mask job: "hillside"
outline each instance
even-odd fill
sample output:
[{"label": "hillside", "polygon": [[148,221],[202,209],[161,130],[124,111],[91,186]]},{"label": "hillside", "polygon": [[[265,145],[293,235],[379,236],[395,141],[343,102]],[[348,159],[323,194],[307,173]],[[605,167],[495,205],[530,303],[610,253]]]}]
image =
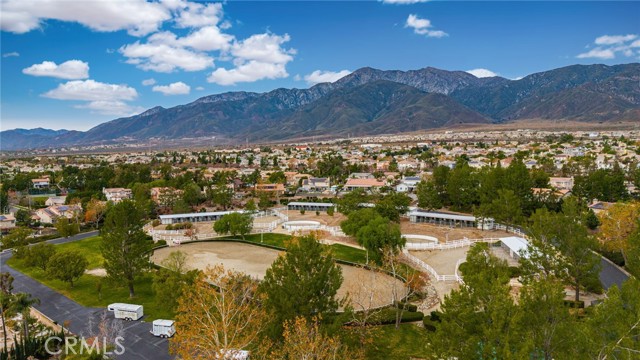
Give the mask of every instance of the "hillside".
[{"label": "hillside", "polygon": [[403,132],[472,123],[503,122],[534,118],[543,119],[599,122],[640,120],[640,63],[613,66],[597,65],[575,65],[533,74],[518,80],[510,80],[499,77],[479,78],[462,71],[448,71],[428,67],[424,69],[405,71],[362,68],[333,83],[318,84],[307,89],[276,89],[267,93],[231,92],[206,96],[191,103],[170,108],[155,107],[135,116],[116,119],[97,126],[83,133],[77,131],[53,134],[42,129],[36,131],[12,130],[0,133],[3,150],[72,145],[84,145],[132,141],[143,142],[148,139],[175,139],[199,137],[215,137],[223,139],[278,140],[319,135],[360,135]]}]

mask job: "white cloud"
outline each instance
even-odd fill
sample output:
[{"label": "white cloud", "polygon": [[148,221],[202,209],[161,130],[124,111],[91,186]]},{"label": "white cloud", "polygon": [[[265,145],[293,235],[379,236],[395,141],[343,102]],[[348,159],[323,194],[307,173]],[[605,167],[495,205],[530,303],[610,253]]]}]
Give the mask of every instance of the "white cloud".
[{"label": "white cloud", "polygon": [[156,84],[156,80],[154,78],[150,78],[142,81],[142,85],[145,86],[150,86]]},{"label": "white cloud", "polygon": [[337,72],[316,70],[311,73],[304,76],[304,80],[310,85],[314,85],[320,83],[330,82],[334,82],[350,74],[352,72],[348,70],[344,70]]},{"label": "white cloud", "polygon": [[633,57],[634,54],[640,56],[640,50],[636,50],[640,47],[640,40],[637,34],[628,34],[626,35],[605,35],[598,37],[594,40],[595,47],[586,52],[578,54],[576,58],[592,58],[606,60],[615,59],[618,54],[628,57]]},{"label": "white cloud", "polygon": [[112,115],[129,115],[139,110],[139,108],[128,105],[125,101],[130,101],[136,99],[138,95],[135,89],[124,84],[111,84],[98,82],[90,79],[88,80],[77,80],[71,81],[58,85],[58,87],[47,92],[41,95],[45,97],[60,100],[65,100],[86,101],[87,103],[73,106],[83,109],[89,109],[101,114]]},{"label": "white cloud", "polygon": [[136,65],[140,69],[167,73],[179,69],[187,71],[199,71],[214,66],[213,58],[206,53],[194,51],[178,46],[168,44],[165,42],[171,42],[170,37],[162,37],[158,36],[147,43],[136,42],[122,47],[118,50],[127,58],[127,63]]},{"label": "white cloud", "polygon": [[195,90],[200,91],[206,90],[205,89],[205,88],[201,86],[199,86],[195,88]]},{"label": "white cloud", "polygon": [[428,1],[430,0],[379,0],[385,4],[396,4],[400,5],[409,4],[423,3]]},{"label": "white cloud", "polygon": [[290,40],[288,33],[282,36],[265,32],[264,34],[255,34],[242,41],[236,42],[231,46],[230,53],[233,57],[233,63],[236,67],[231,69],[221,68],[216,69],[207,79],[207,81],[221,85],[234,85],[240,82],[252,82],[264,79],[274,79],[287,77],[286,64],[292,60],[296,50],[283,48],[282,45]]},{"label": "white cloud", "polygon": [[3,59],[4,58],[13,57],[18,57],[21,55],[17,52],[8,52],[10,53],[6,53],[2,54]]},{"label": "white cloud", "polygon": [[45,97],[61,100],[83,100],[87,101],[130,100],[137,98],[137,91],[133,88],[126,85],[111,84],[98,82],[90,79],[88,80],[77,80],[71,81],[58,85],[58,87],[42,95]]},{"label": "white cloud", "polygon": [[131,106],[123,101],[108,101],[100,100],[98,101],[92,101],[85,104],[80,105],[76,105],[73,107],[80,109],[89,109],[93,112],[105,115],[127,116],[131,116],[139,113],[144,110],[142,107],[135,106]]},{"label": "white cloud", "polygon": [[604,35],[599,37],[595,39],[594,43],[597,45],[611,45],[624,43],[635,39],[639,36],[634,34],[633,34],[630,34],[626,35]]},{"label": "white cloud", "polygon": [[208,82],[215,83],[221,85],[234,85],[241,82],[252,82],[264,79],[271,79],[284,78],[289,75],[286,71],[285,64],[277,64],[254,61],[250,61],[229,70],[222,68],[217,68],[207,79]]},{"label": "white cloud", "polygon": [[229,49],[230,44],[234,37],[231,35],[222,33],[218,27],[214,26],[209,26],[201,28],[185,37],[176,40],[179,45],[189,47],[196,50],[207,51],[221,50],[225,51]]},{"label": "white cloud", "polygon": [[59,65],[51,61],[45,61],[39,64],[35,64],[22,70],[23,74],[34,76],[46,76],[70,80],[85,79],[89,77],[89,63],[78,60],[69,60]]},{"label": "white cloud", "polygon": [[165,95],[185,95],[190,93],[190,86],[182,82],[176,82],[165,86],[160,86],[160,85],[152,87],[152,91],[161,93]]},{"label": "white cloud", "polygon": [[498,76],[498,74],[490,70],[482,68],[477,68],[479,69],[475,69],[466,71],[468,73],[475,76],[475,77],[480,78],[493,77]]},{"label": "white cloud", "polygon": [[171,12],[160,3],[143,0],[111,1],[109,0],[81,1],[49,0],[43,1],[9,0],[3,0],[0,16],[0,26],[2,30],[17,33],[25,33],[41,27],[43,20],[52,19],[79,23],[93,30],[108,32],[120,30],[127,30],[129,34],[136,36],[143,36],[158,30],[162,22],[171,19]]},{"label": "white cloud", "polygon": [[210,3],[206,5],[194,2],[184,2],[185,6],[175,20],[176,25],[181,28],[204,27],[202,26],[216,25],[220,20],[223,14],[221,3]]},{"label": "white cloud", "polygon": [[424,35],[428,37],[432,37],[439,38],[444,37],[449,35],[445,32],[440,30],[435,30],[431,29],[433,26],[430,20],[421,18],[414,14],[410,14],[406,20],[405,27],[412,28],[415,34]]},{"label": "white cloud", "polygon": [[605,49],[598,47],[597,47],[585,53],[580,53],[582,54],[577,55],[577,58],[590,58],[607,59],[611,59],[615,58],[615,56],[614,52],[610,49]]}]

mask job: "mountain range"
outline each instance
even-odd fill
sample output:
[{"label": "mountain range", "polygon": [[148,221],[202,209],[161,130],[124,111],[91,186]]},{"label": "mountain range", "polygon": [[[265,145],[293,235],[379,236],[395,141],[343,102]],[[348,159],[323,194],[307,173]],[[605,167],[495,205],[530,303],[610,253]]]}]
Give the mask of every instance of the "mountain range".
[{"label": "mountain range", "polygon": [[417,70],[403,71],[362,68],[332,83],[321,83],[306,89],[277,89],[266,93],[230,92],[202,97],[191,103],[166,109],[159,106],[134,116],[116,119],[99,125],[85,132],[76,131],[36,129],[31,130],[17,129],[0,132],[1,150],[115,143],[134,141],[204,137],[258,141],[274,141],[319,136],[366,135],[395,133],[464,125],[498,123],[527,119],[567,120],[600,122],[615,121],[640,121],[640,63],[613,65],[575,65],[533,74],[518,80],[511,80],[500,77],[478,78],[466,72],[442,70],[430,67]]}]

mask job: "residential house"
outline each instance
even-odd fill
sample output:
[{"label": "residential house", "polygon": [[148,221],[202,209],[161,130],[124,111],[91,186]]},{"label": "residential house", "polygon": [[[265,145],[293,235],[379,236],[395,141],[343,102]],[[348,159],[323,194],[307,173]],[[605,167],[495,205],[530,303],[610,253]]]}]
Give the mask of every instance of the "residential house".
[{"label": "residential house", "polygon": [[256,192],[268,192],[272,193],[276,195],[283,195],[285,190],[284,185],[279,183],[275,183],[277,184],[256,184],[254,188]]},{"label": "residential house", "polygon": [[3,233],[9,232],[11,230],[16,227],[16,220],[13,214],[3,214],[1,215],[0,216],[0,231]]},{"label": "residential house", "polygon": [[329,178],[310,178],[302,180],[302,189],[303,189],[309,192],[321,192],[329,190],[331,186]]},{"label": "residential house", "polygon": [[38,220],[43,223],[47,223],[51,224],[55,223],[57,219],[61,217],[65,217],[69,219],[72,219],[78,216],[82,213],[82,207],[78,204],[73,205],[56,205],[36,210],[35,214]]},{"label": "residential house", "polygon": [[50,180],[48,176],[45,176],[45,177],[33,179],[32,180],[31,179],[33,188],[39,189],[43,189],[51,187],[50,186]]},{"label": "residential house", "polygon": [[130,199],[133,197],[131,189],[121,188],[103,188],[103,193],[105,196],[107,201],[111,201],[117,203],[121,201],[126,199]]},{"label": "residential house", "polygon": [[574,178],[572,177],[550,177],[549,181],[551,186],[557,189],[562,190],[572,190],[574,185]]},{"label": "residential house", "polygon": [[352,191],[356,189],[362,189],[370,191],[378,190],[380,188],[386,185],[385,182],[379,181],[374,178],[349,178],[343,188],[347,191]]},{"label": "residential house", "polygon": [[66,201],[66,196],[51,196],[53,197],[49,197],[45,202],[45,205],[48,206],[60,205],[64,205]]},{"label": "residential house", "polygon": [[401,183],[396,186],[396,191],[399,192],[413,192],[417,186],[417,185],[421,180],[421,178],[416,176],[417,177],[404,177],[401,181]]}]

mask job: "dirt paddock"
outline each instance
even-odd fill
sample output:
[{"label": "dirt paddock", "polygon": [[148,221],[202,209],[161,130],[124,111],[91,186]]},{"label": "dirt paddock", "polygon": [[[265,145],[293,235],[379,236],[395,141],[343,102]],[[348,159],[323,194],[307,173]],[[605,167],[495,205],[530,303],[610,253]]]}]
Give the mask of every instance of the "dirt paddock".
[{"label": "dirt paddock", "polygon": [[[155,251],[151,258],[153,262],[159,263],[173,251],[183,251],[186,255],[190,269],[204,269],[208,266],[221,264],[227,269],[243,272],[255,278],[261,279],[265,276],[266,271],[281,252],[276,250],[248,244],[229,242],[205,242],[184,244],[177,247],[163,248]],[[392,290],[394,282],[399,292],[404,288],[402,282],[388,275],[352,266],[341,265],[344,282],[338,291],[338,297],[343,298],[348,294],[354,304],[368,303],[373,307],[386,305],[392,302],[393,295]]]}]

